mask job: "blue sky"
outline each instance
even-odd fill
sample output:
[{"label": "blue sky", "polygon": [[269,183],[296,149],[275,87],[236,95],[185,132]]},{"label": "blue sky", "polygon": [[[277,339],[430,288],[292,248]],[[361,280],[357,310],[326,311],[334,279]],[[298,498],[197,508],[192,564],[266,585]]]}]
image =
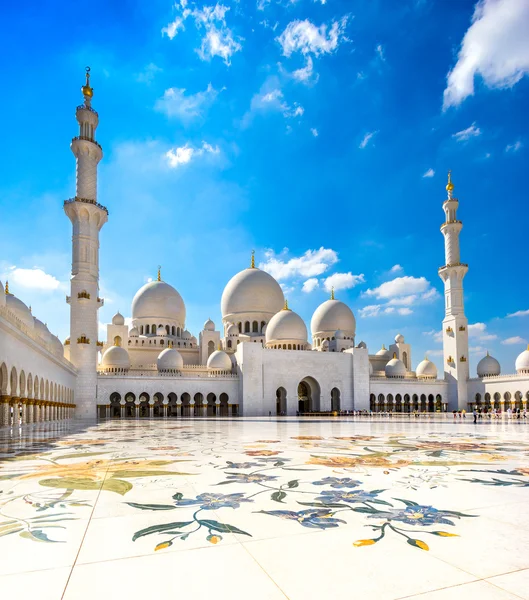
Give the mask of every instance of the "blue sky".
[{"label": "blue sky", "polygon": [[426,353],[441,366],[439,334],[443,317],[442,284],[436,272],[445,259],[441,231],[447,169],[451,168],[460,204],[462,260],[471,266],[465,281],[466,310],[470,325],[471,371],[487,349],[501,361],[505,374],[514,371],[513,361],[529,339],[529,291],[527,260],[527,168],[529,129],[525,108],[529,105],[529,2],[525,0],[446,1],[442,0],[316,0],[203,3],[93,0],[89,5],[61,1],[2,6],[0,53],[4,150],[0,183],[0,276],[62,340],[68,335],[69,313],[64,298],[68,290],[71,226],[61,207],[64,199],[75,195],[75,163],[68,144],[77,131],[74,113],[86,64],[92,68],[93,105],[101,117],[97,137],[105,152],[99,171],[99,201],[108,207],[111,215],[101,234],[101,293],[107,299],[99,320],[107,323],[116,309],[129,316],[133,294],[162,265],[162,277],[178,289],[187,305],[188,327],[195,335],[209,316],[220,325],[220,295],[230,277],[248,265],[254,247],[257,262],[281,280],[290,304],[307,322],[334,282],[337,298],[348,302],[357,316],[357,341],[365,340],[373,353],[400,332],[413,344],[414,367]]}]

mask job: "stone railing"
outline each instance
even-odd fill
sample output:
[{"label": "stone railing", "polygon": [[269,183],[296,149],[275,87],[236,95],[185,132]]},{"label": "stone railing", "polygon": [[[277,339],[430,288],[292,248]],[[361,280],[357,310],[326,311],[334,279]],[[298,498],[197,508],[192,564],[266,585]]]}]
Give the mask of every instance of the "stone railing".
[{"label": "stone railing", "polygon": [[516,378],[525,378],[529,381],[529,375],[521,373],[515,373],[513,374],[508,374],[492,375],[480,377],[469,378],[468,382],[480,382],[484,381],[489,382],[506,380]]},{"label": "stone railing", "polygon": [[91,199],[76,197],[72,198],[71,198],[64,201],[64,205],[70,204],[76,202],[90,204],[94,205],[104,211],[108,214],[109,213],[108,209],[104,206]]},{"label": "stone railing", "polygon": [[238,375],[232,372],[222,371],[218,372],[214,371],[196,371],[187,372],[183,371],[169,372],[160,372],[152,370],[131,370],[123,372],[107,372],[98,370],[98,375],[108,377],[122,377],[133,378],[142,377],[156,379],[161,377],[164,378],[212,378],[237,379]]}]

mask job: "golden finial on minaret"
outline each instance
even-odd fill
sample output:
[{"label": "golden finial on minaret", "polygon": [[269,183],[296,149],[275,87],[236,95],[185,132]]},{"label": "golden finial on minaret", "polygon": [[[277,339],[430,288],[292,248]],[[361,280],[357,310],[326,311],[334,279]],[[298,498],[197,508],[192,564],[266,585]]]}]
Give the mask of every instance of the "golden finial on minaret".
[{"label": "golden finial on minaret", "polygon": [[454,185],[451,178],[451,170],[449,170],[448,173],[448,182],[446,186],[446,189],[449,194],[453,193]]},{"label": "golden finial on minaret", "polygon": [[9,289],[9,284],[8,280],[6,280],[5,289],[5,293],[6,295],[10,294]]},{"label": "golden finial on minaret", "polygon": [[331,290],[331,300],[335,300],[334,289],[334,287],[332,287]]},{"label": "golden finial on minaret", "polygon": [[86,82],[84,86],[82,86],[81,90],[85,98],[85,100],[90,101],[93,96],[93,89],[90,85],[90,68],[88,65],[85,69],[86,75]]},{"label": "golden finial on minaret", "polygon": [[160,283],[161,279],[161,267],[160,265],[158,266],[157,281],[159,281]]},{"label": "golden finial on minaret", "polygon": [[255,250],[252,250],[251,257],[251,268],[255,268]]}]

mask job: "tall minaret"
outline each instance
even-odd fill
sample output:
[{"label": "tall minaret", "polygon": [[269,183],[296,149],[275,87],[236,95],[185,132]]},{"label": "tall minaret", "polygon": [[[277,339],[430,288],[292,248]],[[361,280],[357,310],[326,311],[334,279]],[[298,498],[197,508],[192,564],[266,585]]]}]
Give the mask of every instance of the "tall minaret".
[{"label": "tall minaret", "polygon": [[462,228],[462,222],[457,219],[456,214],[459,202],[453,195],[454,186],[451,180],[451,173],[449,170],[446,189],[448,194],[447,200],[443,203],[443,209],[445,213],[445,221],[441,226],[441,231],[445,239],[445,265],[439,269],[439,274],[445,285],[445,317],[443,321],[443,345],[445,380],[449,382],[448,395],[449,410],[462,409],[467,409],[467,388],[469,372],[468,353],[468,323],[464,311],[463,280],[468,270],[468,265],[460,262],[460,250],[459,235]]},{"label": "tall minaret", "polygon": [[108,210],[97,202],[97,166],[102,157],[102,149],[95,139],[95,131],[98,125],[98,113],[91,108],[93,90],[90,86],[90,68],[86,67],[86,84],[81,88],[84,98],[84,103],[76,108],[76,116],[80,129],[79,135],[72,140],[71,149],[76,158],[76,196],[64,202],[64,209],[73,226],[71,296],[66,298],[70,306],[70,360],[78,369],[77,387],[74,401],[76,405],[76,417],[85,418],[96,418],[96,412],[98,316],[97,311],[103,304],[103,300],[99,298],[99,231],[108,219]]}]

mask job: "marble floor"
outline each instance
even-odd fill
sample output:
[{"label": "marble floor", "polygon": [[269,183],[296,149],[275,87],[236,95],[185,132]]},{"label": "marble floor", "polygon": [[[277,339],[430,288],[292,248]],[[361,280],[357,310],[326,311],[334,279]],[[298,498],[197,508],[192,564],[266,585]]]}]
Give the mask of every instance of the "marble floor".
[{"label": "marble floor", "polygon": [[470,419],[453,421],[451,415],[426,418],[345,418],[117,421],[89,424],[37,424],[13,431],[0,428],[0,589],[2,598],[56,600],[163,598],[253,600],[334,598],[449,600],[466,599],[529,599],[529,424],[522,421],[486,420],[474,425]]}]

